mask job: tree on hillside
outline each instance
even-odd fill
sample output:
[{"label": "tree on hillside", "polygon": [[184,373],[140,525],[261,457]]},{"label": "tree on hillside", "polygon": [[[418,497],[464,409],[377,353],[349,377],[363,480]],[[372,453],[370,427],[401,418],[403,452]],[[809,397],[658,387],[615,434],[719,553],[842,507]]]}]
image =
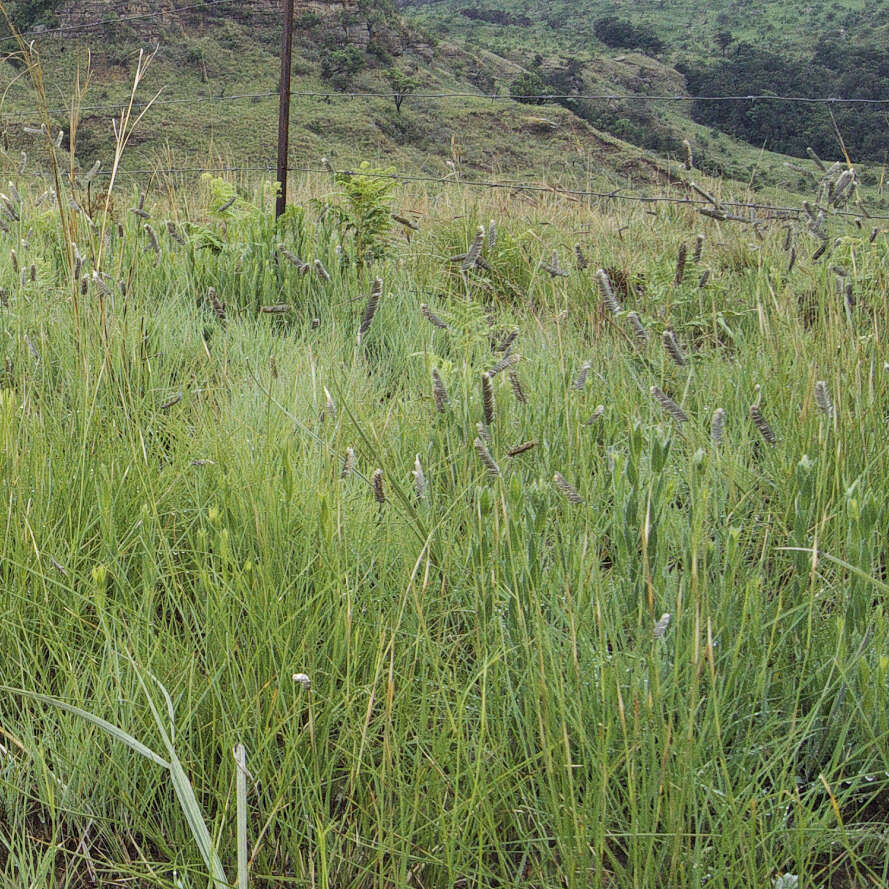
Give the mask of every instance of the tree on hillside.
[{"label": "tree on hillside", "polygon": [[390,86],[397,113],[400,113],[401,106],[406,96],[416,91],[420,83],[414,78],[397,68],[393,67],[387,69],[383,72],[387,82]]},{"label": "tree on hillside", "polygon": [[723,58],[726,54],[727,48],[734,42],[734,38],[730,32],[726,30],[720,30],[714,36],[714,41],[721,51]]},{"label": "tree on hillside", "polygon": [[548,93],[548,89],[542,78],[535,72],[526,72],[517,76],[510,84],[510,95],[518,101],[528,104],[544,104],[545,100],[543,97]]}]

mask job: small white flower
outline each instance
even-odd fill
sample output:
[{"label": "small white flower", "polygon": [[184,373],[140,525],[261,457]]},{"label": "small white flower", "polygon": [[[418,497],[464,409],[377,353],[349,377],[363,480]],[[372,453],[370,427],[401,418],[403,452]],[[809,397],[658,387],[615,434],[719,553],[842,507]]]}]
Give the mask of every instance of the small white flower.
[{"label": "small white flower", "polygon": [[311,679],[306,673],[295,673],[292,677],[293,682],[301,685],[304,690],[311,690]]}]

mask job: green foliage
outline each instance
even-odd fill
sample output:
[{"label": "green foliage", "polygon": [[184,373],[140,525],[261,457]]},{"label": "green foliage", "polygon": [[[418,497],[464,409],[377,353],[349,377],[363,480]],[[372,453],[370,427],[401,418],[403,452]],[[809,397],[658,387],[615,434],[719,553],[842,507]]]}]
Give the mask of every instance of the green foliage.
[{"label": "green foliage", "polygon": [[362,265],[381,258],[386,250],[386,237],[391,227],[391,215],[393,194],[395,183],[392,177],[396,168],[374,168],[364,161],[356,172],[337,173],[334,180],[342,190],[337,197],[324,203],[324,207],[328,215],[334,218],[339,229],[345,250],[351,240],[351,253],[357,264]]},{"label": "green foliage", "polygon": [[400,113],[401,107],[405,97],[411,93],[415,92],[419,85],[419,81],[415,78],[397,68],[392,67],[384,70],[384,76],[392,92],[397,112]]},{"label": "green foliage", "polygon": [[511,95],[521,102],[528,104],[540,105],[547,101],[541,97],[550,92],[540,75],[533,71],[521,73],[511,81],[509,87]]},{"label": "green foliage", "polygon": [[[795,58],[747,43],[738,43],[726,59],[703,65],[688,63],[681,66],[692,95],[729,95],[782,94],[822,97],[842,96],[847,98],[882,99],[889,96],[889,62],[884,51],[875,47],[853,46],[825,36],[807,58]],[[804,156],[807,146],[826,156],[833,156],[838,148],[831,112],[847,149],[856,161],[882,161],[886,155],[885,123],[882,106],[842,105],[829,109],[825,105],[763,101],[694,102],[691,115],[698,122],[713,126],[747,141],[787,154]]]},{"label": "green foliage", "polygon": [[[536,192],[533,201],[461,188],[398,191],[399,211],[423,212],[420,230],[393,241],[372,271],[337,262],[335,218],[323,204],[274,222],[267,183],[205,181],[145,199],[160,251],[150,250],[128,194],[95,270],[101,234],[74,216],[84,279],[72,282],[54,216],[34,205],[46,184],[17,176],[20,220],[4,214],[0,482],[8,530],[0,540],[0,676],[19,691],[0,693],[0,882],[9,886],[89,883],[83,848],[106,884],[197,885],[232,874],[240,851],[234,787],[246,782],[230,751],[243,743],[250,776],[246,826],[253,881],[370,889],[387,886],[633,889],[777,886],[883,884],[889,760],[888,451],[889,377],[883,372],[887,242],[830,213],[823,224],[833,251],[828,262],[811,260],[808,233],[791,231],[799,257],[789,273],[783,220],[763,220],[757,237],[679,207],[587,205]],[[638,313],[650,340],[635,340],[624,312],[604,316],[592,269],[607,268],[621,305]],[[450,261],[493,216],[502,222],[470,268]],[[167,236],[166,219],[212,231],[217,251]],[[703,256],[674,284],[677,247],[704,233]],[[689,415],[679,428],[648,393],[657,385]],[[360,346],[355,339],[377,274],[384,291]],[[279,242],[307,263],[320,259],[331,275],[305,274],[276,250]],[[845,269],[857,301],[838,299],[830,264]],[[749,416],[755,398],[778,440],[766,443]],[[688,360],[677,366],[659,345],[669,326]],[[237,193],[245,205],[220,218],[218,200]],[[439,410],[431,393],[433,369],[449,391]],[[727,203],[739,197],[726,183],[701,182]],[[709,418],[724,409],[723,440],[712,441]],[[371,168],[337,186],[370,189]],[[379,467],[385,485],[380,503],[368,481]],[[486,423],[481,376],[499,366],[490,382]],[[570,260],[579,241],[590,263],[583,271]],[[323,194],[327,176],[300,185]],[[517,332],[504,368],[504,335]],[[569,500],[555,473],[579,492]]]},{"label": "green foliage", "polygon": [[349,45],[343,48],[330,50],[321,59],[321,74],[322,78],[330,80],[337,89],[345,89],[351,82],[353,77],[366,66],[366,58],[359,48],[353,45]]},{"label": "green foliage", "polygon": [[594,27],[596,37],[610,47],[638,49],[652,55],[657,55],[664,51],[665,47],[663,42],[652,28],[644,25],[635,25],[631,22],[614,16],[607,16],[596,20]]}]

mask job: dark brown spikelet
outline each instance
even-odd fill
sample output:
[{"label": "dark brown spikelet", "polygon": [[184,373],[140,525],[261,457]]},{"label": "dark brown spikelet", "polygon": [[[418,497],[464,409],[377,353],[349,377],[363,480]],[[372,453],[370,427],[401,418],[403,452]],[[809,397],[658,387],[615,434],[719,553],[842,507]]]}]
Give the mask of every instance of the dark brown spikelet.
[{"label": "dark brown spikelet", "polygon": [[490,368],[487,372],[489,376],[493,377],[505,370],[515,366],[521,360],[521,355],[517,353],[513,353],[506,356]]},{"label": "dark brown spikelet", "polygon": [[475,238],[469,250],[466,254],[462,264],[461,270],[466,271],[473,268],[478,264],[478,260],[485,240],[485,231],[483,226],[478,226]]},{"label": "dark brown spikelet", "polygon": [[439,329],[446,330],[448,325],[443,320],[433,313],[426,303],[422,303],[420,307],[421,313],[433,326]]},{"label": "dark brown spikelet", "polygon": [[505,352],[513,343],[519,334],[519,329],[514,329],[508,333],[496,348],[496,351]]},{"label": "dark brown spikelet", "polygon": [[583,503],[583,499],[575,488],[565,480],[561,473],[557,472],[554,475],[553,480],[557,488],[570,503],[575,504]]},{"label": "dark brown spikelet", "polygon": [[285,247],[283,243],[277,244],[277,251],[292,264],[302,271],[303,267],[307,264]]},{"label": "dark brown spikelet", "polygon": [[871,233],[868,243],[873,244],[877,237],[878,233],[878,229],[874,228]]},{"label": "dark brown spikelet", "polygon": [[442,414],[448,406],[449,402],[448,393],[437,369],[433,369],[432,373],[433,387],[433,396],[437,411]]},{"label": "dark brown spikelet", "polygon": [[627,313],[627,319],[633,331],[635,337],[640,346],[646,346],[649,341],[649,335],[638,314],[634,310]]},{"label": "dark brown spikelet", "polygon": [[508,372],[508,379],[515,398],[519,403],[524,404],[528,403],[527,397],[521,384],[521,382],[516,372],[512,368]]},{"label": "dark brown spikelet", "polygon": [[777,436],[769,424],[762,415],[758,403],[753,403],[749,409],[750,416],[754,424],[766,442],[774,445],[777,440]]},{"label": "dark brown spikelet", "polygon": [[788,275],[792,270],[794,266],[796,259],[796,252],[795,247],[791,246],[787,271]]},{"label": "dark brown spikelet", "polygon": [[370,327],[376,313],[383,289],[383,282],[381,278],[376,278],[373,285],[371,293],[369,297],[361,320],[357,337],[357,343],[360,345],[362,338]]},{"label": "dark brown spikelet", "polygon": [[411,220],[398,214],[392,213],[391,217],[394,221],[411,230],[415,231],[419,231],[419,226]]},{"label": "dark brown spikelet", "polygon": [[481,375],[482,397],[484,420],[485,424],[489,427],[493,424],[494,418],[494,400],[492,380],[490,373],[484,373]]},{"label": "dark brown spikelet", "polygon": [[480,460],[485,467],[490,477],[493,478],[500,476],[501,472],[499,467],[493,458],[485,443],[478,437],[474,440],[473,444]]},{"label": "dark brown spikelet", "polygon": [[677,256],[676,269],[674,279],[674,285],[681,285],[684,276],[687,254],[687,248],[684,242],[679,247]]},{"label": "dark brown spikelet", "polygon": [[668,328],[663,332],[663,344],[665,349],[673,361],[678,366],[683,366],[687,364],[687,359],[680,348],[678,343],[672,330]]},{"label": "dark brown spikelet", "polygon": [[817,260],[823,256],[827,249],[828,244],[825,240],[815,251],[812,256],[813,261]]},{"label": "dark brown spikelet", "polygon": [[704,236],[701,234],[697,234],[693,256],[693,262],[696,264],[700,262],[704,244]]},{"label": "dark brown spikelet", "polygon": [[156,254],[160,254],[160,249],[157,237],[152,226],[146,223],[144,226],[144,230],[148,239],[150,248]]},{"label": "dark brown spikelet", "polygon": [[689,419],[688,415],[684,412],[680,406],[657,386],[650,386],[650,394],[656,399],[665,412],[669,414],[673,419],[680,423],[687,422]]},{"label": "dark brown spikelet", "polygon": [[386,500],[383,484],[383,473],[382,469],[378,468],[374,471],[372,478],[372,483],[375,501],[382,506],[385,504]]},{"label": "dark brown spikelet", "polygon": [[792,245],[792,229],[788,226],[785,233],[785,238],[783,248],[785,252],[789,251]]},{"label": "dark brown spikelet", "polygon": [[588,266],[588,261],[579,244],[575,244],[574,249],[576,260],[576,268],[580,271],[585,270]]},{"label": "dark brown spikelet", "polygon": [[175,224],[171,221],[167,221],[166,226],[167,232],[176,242],[182,246],[186,246],[188,241],[180,234]]},{"label": "dark brown spikelet", "polygon": [[275,304],[273,305],[265,305],[260,307],[260,312],[267,314],[285,314],[291,311],[292,307],[288,304]]},{"label": "dark brown spikelet", "polygon": [[220,322],[225,324],[226,320],[226,307],[225,303],[220,302],[217,296],[215,288],[209,286],[208,291],[208,300],[215,315]]},{"label": "dark brown spikelet", "polygon": [[536,439],[533,439],[522,443],[508,450],[506,454],[510,457],[515,457],[524,453],[534,448],[538,443]]}]

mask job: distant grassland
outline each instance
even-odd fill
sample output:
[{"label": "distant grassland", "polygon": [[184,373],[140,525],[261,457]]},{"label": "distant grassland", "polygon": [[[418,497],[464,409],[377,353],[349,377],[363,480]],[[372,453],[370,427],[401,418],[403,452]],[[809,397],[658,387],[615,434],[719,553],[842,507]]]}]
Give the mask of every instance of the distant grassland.
[{"label": "distant grassland", "polygon": [[[0,248],[0,494],[5,505],[0,546],[0,873],[7,884],[78,886],[95,879],[147,886],[203,886],[212,867],[220,885],[238,872],[237,808],[246,813],[244,862],[252,886],[701,887],[885,885],[885,817],[889,805],[887,559],[887,237],[884,225],[836,215],[719,222],[687,206],[634,204],[317,174],[293,175],[292,207],[278,226],[272,221],[273,185],[254,176],[124,178],[107,201],[82,179],[55,203],[45,180],[7,158]],[[730,186],[702,178],[716,205],[733,197]],[[120,742],[121,730],[154,752],[155,761]],[[59,701],[117,727],[115,738]],[[231,754],[245,745],[247,777]]]}]

